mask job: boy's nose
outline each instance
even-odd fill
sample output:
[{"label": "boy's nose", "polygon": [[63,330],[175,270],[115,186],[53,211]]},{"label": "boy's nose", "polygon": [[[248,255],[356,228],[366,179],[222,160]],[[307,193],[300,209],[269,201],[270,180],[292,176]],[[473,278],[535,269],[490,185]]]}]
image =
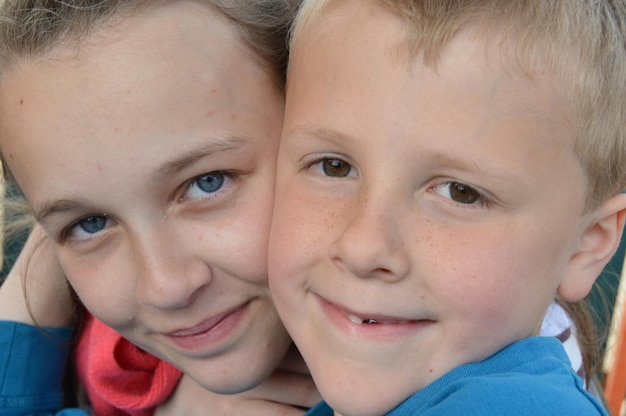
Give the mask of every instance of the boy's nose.
[{"label": "boy's nose", "polygon": [[398,213],[390,204],[382,203],[377,203],[371,199],[368,199],[355,210],[350,210],[353,214],[348,216],[344,226],[337,224],[339,231],[339,237],[329,246],[329,257],[338,267],[346,269],[356,276],[363,278],[378,278],[390,282],[399,281],[408,274],[410,266],[410,259],[404,245],[401,227],[402,219],[397,217]]},{"label": "boy's nose", "polygon": [[183,244],[176,244],[171,240],[161,238],[148,238],[136,241],[134,253],[137,277],[137,298],[144,305],[163,310],[169,310],[183,308],[191,304],[200,290],[210,284],[212,277],[211,268],[200,258],[193,255],[194,251],[192,247],[187,247]]}]

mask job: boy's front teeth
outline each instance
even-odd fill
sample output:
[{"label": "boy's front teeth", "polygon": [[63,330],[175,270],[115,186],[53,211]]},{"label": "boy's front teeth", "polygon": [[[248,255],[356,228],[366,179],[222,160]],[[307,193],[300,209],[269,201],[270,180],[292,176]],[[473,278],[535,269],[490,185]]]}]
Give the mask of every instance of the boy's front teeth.
[{"label": "boy's front teeth", "polygon": [[350,314],[348,314],[347,317],[354,323],[361,325],[364,323],[367,324],[375,324],[378,322],[374,319],[362,319],[354,315]]}]

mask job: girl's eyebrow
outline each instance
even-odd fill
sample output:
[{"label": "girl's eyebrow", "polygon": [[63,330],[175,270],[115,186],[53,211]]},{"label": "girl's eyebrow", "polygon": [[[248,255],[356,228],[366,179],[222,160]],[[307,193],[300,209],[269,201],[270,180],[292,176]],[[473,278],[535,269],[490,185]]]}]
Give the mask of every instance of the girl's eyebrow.
[{"label": "girl's eyebrow", "polygon": [[220,139],[207,139],[203,140],[201,145],[179,155],[174,159],[165,162],[154,170],[149,181],[153,184],[162,180],[163,178],[174,175],[186,167],[192,164],[198,160],[208,156],[235,151],[240,149],[251,143],[251,139],[240,137],[232,136]]},{"label": "girl's eyebrow", "polygon": [[45,225],[48,220],[56,214],[74,211],[90,206],[87,202],[79,198],[74,199],[70,197],[61,198],[47,201],[45,203],[38,207],[33,206],[33,213],[36,220],[38,222]]},{"label": "girl's eyebrow", "polygon": [[[228,137],[217,139],[203,139],[201,144],[190,149],[161,164],[154,170],[150,176],[150,182],[154,184],[170,176],[174,175],[195,162],[205,157],[239,150],[253,141],[248,138],[233,136]],[[64,196],[57,199],[51,199],[38,206],[33,206],[33,211],[35,219],[40,223],[44,223],[50,220],[50,218],[56,214],[74,211],[83,210],[93,205],[79,197],[68,196]]]}]

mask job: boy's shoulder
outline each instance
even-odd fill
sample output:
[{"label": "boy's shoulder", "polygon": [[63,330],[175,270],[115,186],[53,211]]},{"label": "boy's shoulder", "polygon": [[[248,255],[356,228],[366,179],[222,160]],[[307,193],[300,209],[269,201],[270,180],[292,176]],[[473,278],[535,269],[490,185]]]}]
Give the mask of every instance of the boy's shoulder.
[{"label": "boy's shoulder", "polygon": [[460,414],[483,415],[503,414],[512,415],[562,415],[566,414],[587,415],[608,415],[601,405],[584,389],[582,380],[575,374],[559,341],[549,337],[533,337],[510,345],[482,362],[469,364],[456,368],[409,398],[388,415],[396,416],[417,414],[442,416]]}]

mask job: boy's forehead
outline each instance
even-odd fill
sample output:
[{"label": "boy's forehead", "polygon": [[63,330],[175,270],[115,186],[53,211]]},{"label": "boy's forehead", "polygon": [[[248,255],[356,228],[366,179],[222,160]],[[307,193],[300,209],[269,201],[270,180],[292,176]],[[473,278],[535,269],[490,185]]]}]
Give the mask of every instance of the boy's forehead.
[{"label": "boy's forehead", "polygon": [[[509,119],[526,120],[515,134],[538,136],[553,143],[549,148],[572,152],[575,134],[569,107],[558,90],[558,79],[549,71],[530,75],[523,72],[514,60],[496,50],[486,52],[485,43],[473,37],[471,32],[460,32],[445,47],[436,65],[425,65],[423,59],[407,60],[407,49],[402,50],[405,31],[402,19],[384,7],[369,8],[361,3],[340,1],[337,6],[328,9],[302,31],[293,52],[290,70],[285,134],[289,137],[291,131],[329,129],[344,133],[356,140],[371,132],[373,128],[362,130],[360,125],[379,126],[378,135],[390,135],[393,129],[412,135],[429,135],[433,137],[443,134],[442,126],[450,124],[464,127],[466,136],[483,134],[485,129],[506,125]],[[379,3],[365,2],[371,6]]]}]

